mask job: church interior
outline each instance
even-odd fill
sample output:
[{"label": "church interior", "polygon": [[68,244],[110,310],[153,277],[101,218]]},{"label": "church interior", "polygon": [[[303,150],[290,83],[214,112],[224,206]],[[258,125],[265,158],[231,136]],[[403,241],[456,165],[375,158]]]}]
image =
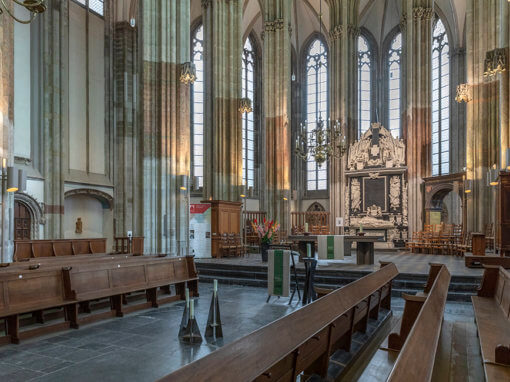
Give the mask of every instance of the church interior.
[{"label": "church interior", "polygon": [[510,381],[510,0],[0,0],[0,381],[416,381]]}]

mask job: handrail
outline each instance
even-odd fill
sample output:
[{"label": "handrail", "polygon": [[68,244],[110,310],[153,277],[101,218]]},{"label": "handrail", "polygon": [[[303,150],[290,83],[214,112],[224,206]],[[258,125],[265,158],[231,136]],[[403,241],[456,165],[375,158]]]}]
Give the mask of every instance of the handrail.
[{"label": "handrail", "polygon": [[431,380],[434,366],[434,362],[438,346],[441,329],[450,280],[450,274],[446,266],[442,266],[438,274],[423,306],[413,326],[389,376],[387,381],[400,381],[427,382]]},{"label": "handrail", "polygon": [[221,348],[205,357],[187,365],[160,380],[165,382],[186,380],[203,381],[253,381],[312,337],[359,304],[395,278],[399,274],[396,266],[392,263],[321,298],[310,304],[255,331],[240,339]]}]

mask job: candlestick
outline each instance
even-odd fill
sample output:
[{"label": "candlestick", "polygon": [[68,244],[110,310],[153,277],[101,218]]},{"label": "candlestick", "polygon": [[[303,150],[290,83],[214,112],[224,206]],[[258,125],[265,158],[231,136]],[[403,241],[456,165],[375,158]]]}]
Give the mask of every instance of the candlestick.
[{"label": "candlestick", "polygon": [[185,297],[186,305],[189,309],[189,300],[190,302],[189,293],[189,288],[186,287],[185,290]]},{"label": "candlestick", "polygon": [[311,256],[311,244],[309,243],[307,243],[307,257],[310,258]]},{"label": "candlestick", "polygon": [[193,319],[194,317],[194,301],[192,298],[190,301],[190,318]]},{"label": "candlestick", "polygon": [[213,284],[213,290],[214,294],[216,294],[218,289],[218,280],[216,279],[214,279]]}]

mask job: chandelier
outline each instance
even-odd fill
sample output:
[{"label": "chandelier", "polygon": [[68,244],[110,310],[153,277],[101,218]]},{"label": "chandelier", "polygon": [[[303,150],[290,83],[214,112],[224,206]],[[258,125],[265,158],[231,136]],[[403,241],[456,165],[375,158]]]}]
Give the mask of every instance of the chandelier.
[{"label": "chandelier", "polygon": [[499,73],[506,71],[507,61],[506,52],[506,48],[498,48],[500,49],[495,49],[491,51],[486,52],[486,57],[484,63],[484,77],[490,77],[494,76]]},{"label": "chandelier", "polygon": [[456,96],[455,100],[459,103],[465,102],[466,103],[472,101],[472,98],[470,90],[470,86],[467,84],[461,84],[457,86],[456,92]]},{"label": "chandelier", "polygon": [[301,124],[299,132],[297,136],[296,143],[295,154],[304,160],[313,158],[320,168],[323,163],[332,158],[339,158],[343,156],[347,150],[347,145],[345,131],[345,126],[341,124],[338,120],[335,121],[325,120],[320,115],[314,129],[309,131],[307,121]]},{"label": "chandelier", "polygon": [[251,113],[253,110],[252,106],[251,99],[247,98],[241,98],[239,102],[239,112],[243,113]]},{"label": "chandelier", "polygon": [[13,2],[23,7],[31,13],[30,19],[26,20],[22,20],[16,17],[10,10],[6,3],[6,0],[0,0],[0,16],[5,11],[16,21],[23,24],[28,24],[33,21],[37,14],[45,12],[46,8],[45,0],[26,0],[22,1],[16,0],[10,0]]},{"label": "chandelier", "polygon": [[196,69],[194,64],[190,62],[186,62],[182,64],[181,63],[180,80],[183,84],[192,84],[195,82],[196,78]]}]

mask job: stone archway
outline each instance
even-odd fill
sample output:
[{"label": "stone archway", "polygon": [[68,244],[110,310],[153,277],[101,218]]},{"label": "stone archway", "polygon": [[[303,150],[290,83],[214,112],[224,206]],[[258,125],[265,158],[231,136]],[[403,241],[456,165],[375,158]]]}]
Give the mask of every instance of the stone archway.
[{"label": "stone archway", "polygon": [[67,198],[80,195],[92,197],[100,201],[104,208],[109,208],[107,209],[113,210],[113,205],[114,205],[112,196],[102,191],[94,189],[84,188],[80,188],[78,189],[74,189],[66,191],[63,198]]},{"label": "stone archway", "polygon": [[315,202],[309,206],[307,210],[307,212],[324,212],[326,211],[323,205],[318,202]]},{"label": "stone archway", "polygon": [[[436,224],[438,221],[445,222],[456,217],[457,223],[465,224],[464,193],[464,184],[463,186],[464,173],[460,173],[426,178],[424,186],[424,224]],[[450,205],[451,212],[447,207],[447,200]]]},{"label": "stone archway", "polygon": [[40,225],[45,225],[45,220],[42,206],[35,198],[28,194],[22,192],[18,192],[14,194],[14,201],[22,204],[27,207],[30,213],[31,217],[31,236],[30,234],[32,240],[40,238]]}]

